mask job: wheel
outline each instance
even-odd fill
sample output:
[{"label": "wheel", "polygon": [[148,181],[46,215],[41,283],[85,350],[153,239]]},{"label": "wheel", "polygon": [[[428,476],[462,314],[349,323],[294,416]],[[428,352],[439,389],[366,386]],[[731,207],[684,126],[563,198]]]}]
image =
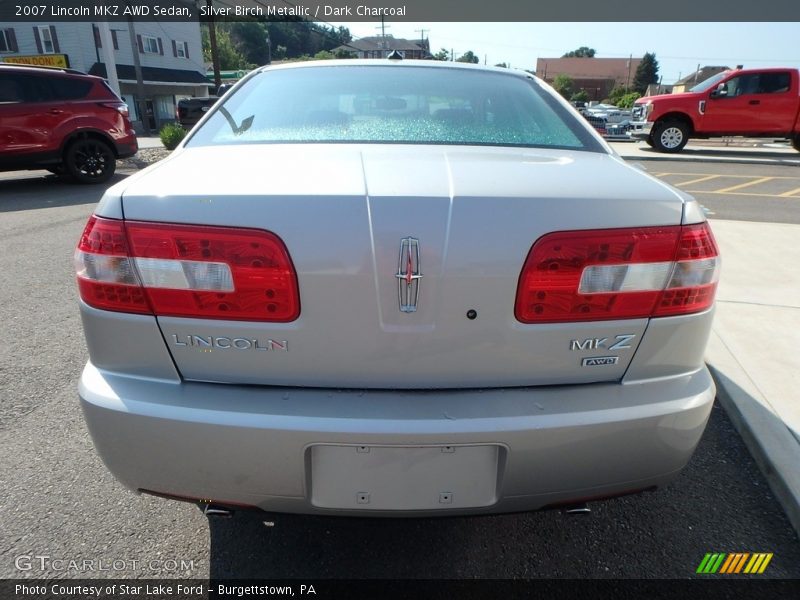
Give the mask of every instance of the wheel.
[{"label": "wheel", "polygon": [[647,145],[651,147],[654,147],[654,141],[652,135],[653,134],[651,134],[644,140]]},{"label": "wheel", "polygon": [[796,135],[792,138],[792,144],[794,148],[798,151],[800,151],[800,134]]},{"label": "wheel", "polygon": [[672,153],[676,153],[683,149],[689,138],[689,128],[683,121],[664,121],[656,123],[651,135],[653,142],[653,146],[658,152]]},{"label": "wheel", "polygon": [[64,167],[67,173],[80,183],[101,183],[110,179],[115,172],[116,160],[111,147],[104,141],[93,138],[84,138],[71,143],[64,156]]}]

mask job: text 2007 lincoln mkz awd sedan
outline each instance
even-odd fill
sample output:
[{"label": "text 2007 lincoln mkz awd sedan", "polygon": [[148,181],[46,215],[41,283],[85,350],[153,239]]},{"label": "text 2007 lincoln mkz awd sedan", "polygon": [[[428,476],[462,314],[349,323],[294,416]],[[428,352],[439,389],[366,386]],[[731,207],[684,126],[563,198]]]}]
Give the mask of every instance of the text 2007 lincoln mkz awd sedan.
[{"label": "text 2007 lincoln mkz awd sedan", "polygon": [[688,196],[625,164],[553,90],[527,73],[446,63],[346,60],[255,70],[211,110],[170,157],[109,189],[85,227],[75,255],[80,306],[90,357],[80,380],[80,400],[97,450],[116,477],[130,489],[222,507],[245,506],[280,512],[376,516],[445,515],[530,510],[629,493],[658,486],[674,478],[693,453],[709,416],[715,390],[702,358],[712,319],[719,262],[717,247],[699,205]]}]

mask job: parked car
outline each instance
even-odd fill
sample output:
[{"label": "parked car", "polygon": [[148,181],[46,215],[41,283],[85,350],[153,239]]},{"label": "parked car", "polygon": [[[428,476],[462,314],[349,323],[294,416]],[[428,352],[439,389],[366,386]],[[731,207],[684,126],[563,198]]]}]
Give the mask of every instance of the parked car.
[{"label": "parked car", "polygon": [[194,126],[217,101],[221,97],[235,84],[221,84],[217,90],[215,95],[201,98],[188,98],[180,99],[176,106],[176,118],[181,126],[188,129]]},{"label": "parked car", "polygon": [[90,357],[79,382],[80,401],[96,448],[112,473],[131,490],[199,503],[213,515],[244,507],[280,512],[373,516],[430,516],[532,510],[653,489],[673,479],[693,454],[709,415],[716,390],[702,359],[713,315],[719,259],[713,236],[698,202],[626,163],[550,88],[528,73],[472,65],[404,60],[348,60],[297,63],[257,69],[220,101],[167,159],[109,189],[85,226],[75,256],[81,315]]},{"label": "parked car", "polygon": [[634,121],[630,136],[643,141],[660,152],[673,153],[681,151],[690,139],[726,136],[745,136],[789,139],[795,148],[800,152],[800,74],[797,69],[771,68],[767,69],[735,69],[722,72],[702,82],[685,93],[650,96],[637,100],[634,109]]},{"label": "parked car", "polygon": [[114,174],[117,159],[132,156],[138,149],[136,137],[128,116],[128,107],[101,78],[70,69],[58,69],[7,64],[0,64],[0,171],[35,169],[46,169],[82,183],[103,183]]}]

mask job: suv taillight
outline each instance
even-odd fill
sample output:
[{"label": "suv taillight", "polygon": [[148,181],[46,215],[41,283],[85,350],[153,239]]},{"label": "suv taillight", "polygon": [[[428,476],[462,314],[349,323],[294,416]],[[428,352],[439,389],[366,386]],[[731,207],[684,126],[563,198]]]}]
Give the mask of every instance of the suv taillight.
[{"label": "suv taillight", "polygon": [[253,229],[123,221],[92,216],[86,226],[74,255],[80,296],[89,305],[100,309],[168,316],[279,322],[295,321],[300,311],[299,294],[296,274],[284,244],[276,235],[266,231]]},{"label": "suv taillight", "polygon": [[717,246],[707,222],[695,225],[558,232],[545,235],[535,242],[523,267],[518,286],[515,309],[515,317],[522,323],[538,323],[639,318],[685,314],[703,311],[713,304],[718,279],[719,261]]},{"label": "suv taillight", "polygon": [[106,107],[111,108],[115,110],[124,116],[129,118],[129,108],[127,104],[123,102],[101,102],[100,105]]}]

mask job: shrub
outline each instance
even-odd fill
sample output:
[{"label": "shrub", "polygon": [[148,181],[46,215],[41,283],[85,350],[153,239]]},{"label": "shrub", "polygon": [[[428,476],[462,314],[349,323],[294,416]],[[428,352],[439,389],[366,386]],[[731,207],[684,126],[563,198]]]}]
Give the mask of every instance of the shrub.
[{"label": "shrub", "polygon": [[166,149],[173,150],[182,140],[186,136],[187,132],[183,127],[176,123],[169,123],[162,128],[159,134],[161,141]]}]

